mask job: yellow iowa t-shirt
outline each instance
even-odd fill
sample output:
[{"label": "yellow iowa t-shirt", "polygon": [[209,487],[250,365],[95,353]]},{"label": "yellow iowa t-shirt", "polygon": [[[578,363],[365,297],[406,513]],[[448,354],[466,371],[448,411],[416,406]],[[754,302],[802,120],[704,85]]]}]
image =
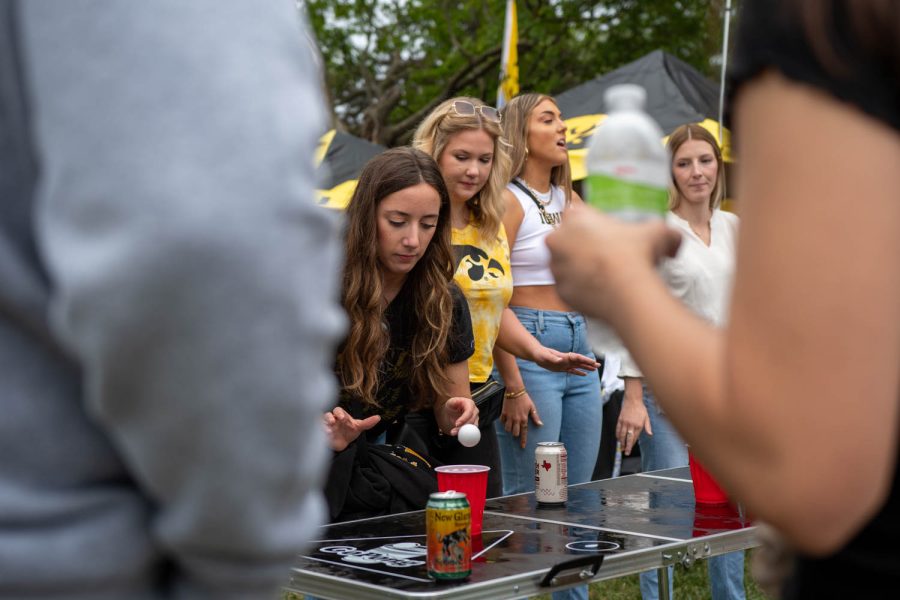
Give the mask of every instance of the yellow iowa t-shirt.
[{"label": "yellow iowa t-shirt", "polygon": [[492,351],[498,334],[502,312],[508,306],[513,290],[513,283],[510,265],[510,251],[505,230],[501,224],[497,240],[487,241],[483,239],[471,220],[464,229],[452,229],[452,244],[456,269],[454,279],[466,297],[470,311],[476,352],[468,360],[470,382],[480,383],[487,380],[493,367]]}]

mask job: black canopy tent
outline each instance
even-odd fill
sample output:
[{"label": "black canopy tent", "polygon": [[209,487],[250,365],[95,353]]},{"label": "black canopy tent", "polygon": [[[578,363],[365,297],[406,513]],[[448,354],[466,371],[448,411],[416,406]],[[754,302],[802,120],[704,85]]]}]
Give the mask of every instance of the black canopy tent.
[{"label": "black canopy tent", "polygon": [[[659,124],[666,136],[679,125],[698,122],[719,139],[718,107],[719,87],[690,65],[661,50],[656,50],[628,64],[557,95],[556,100],[569,128],[566,136],[574,180],[585,178],[584,159],[591,134],[605,118],[603,95],[609,87],[623,83],[640,84],[647,92],[647,111]],[[722,127],[723,155],[727,163],[731,161],[729,132]]]},{"label": "black canopy tent", "polygon": [[349,134],[331,129],[320,138],[319,146],[316,153],[316,163],[319,169],[318,202],[324,206],[343,209],[348,204],[356,185],[357,179],[363,167],[370,159],[383,151],[384,147]]}]

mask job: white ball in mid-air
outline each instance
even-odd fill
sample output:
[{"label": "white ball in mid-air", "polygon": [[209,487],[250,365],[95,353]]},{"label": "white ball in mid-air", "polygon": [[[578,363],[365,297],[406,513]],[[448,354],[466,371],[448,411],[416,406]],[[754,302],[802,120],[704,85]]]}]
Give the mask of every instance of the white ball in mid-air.
[{"label": "white ball in mid-air", "polygon": [[465,424],[460,428],[457,436],[460,443],[466,447],[472,447],[480,443],[481,435],[479,428],[473,424]]}]

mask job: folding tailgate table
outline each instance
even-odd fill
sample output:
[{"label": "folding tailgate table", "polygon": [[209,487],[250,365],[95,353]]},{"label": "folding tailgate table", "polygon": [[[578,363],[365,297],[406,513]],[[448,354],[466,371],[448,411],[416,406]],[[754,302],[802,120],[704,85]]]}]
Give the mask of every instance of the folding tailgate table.
[{"label": "folding tailgate table", "polygon": [[425,510],[335,524],[324,527],[308,553],[298,560],[287,589],[330,600],[477,599],[524,598],[582,584],[657,569],[660,576],[660,598],[668,598],[668,566],[678,563],[688,566],[696,560],[756,546],[753,527],[747,518],[731,506],[715,507],[696,506],[688,467],[625,476],[570,486],[568,503],[560,508],[537,507],[533,492],[487,500],[482,535],[473,539],[472,576],[461,582],[435,582],[427,576],[425,549]]}]

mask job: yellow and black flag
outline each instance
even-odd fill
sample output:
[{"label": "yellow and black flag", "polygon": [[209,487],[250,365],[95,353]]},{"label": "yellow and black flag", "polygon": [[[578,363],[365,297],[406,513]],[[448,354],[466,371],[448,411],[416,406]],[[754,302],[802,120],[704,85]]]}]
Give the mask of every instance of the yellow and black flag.
[{"label": "yellow and black flag", "polygon": [[517,16],[515,0],[507,0],[500,73],[500,83],[498,88],[497,109],[503,108],[508,101],[519,93],[519,72],[517,52],[518,37]]}]

